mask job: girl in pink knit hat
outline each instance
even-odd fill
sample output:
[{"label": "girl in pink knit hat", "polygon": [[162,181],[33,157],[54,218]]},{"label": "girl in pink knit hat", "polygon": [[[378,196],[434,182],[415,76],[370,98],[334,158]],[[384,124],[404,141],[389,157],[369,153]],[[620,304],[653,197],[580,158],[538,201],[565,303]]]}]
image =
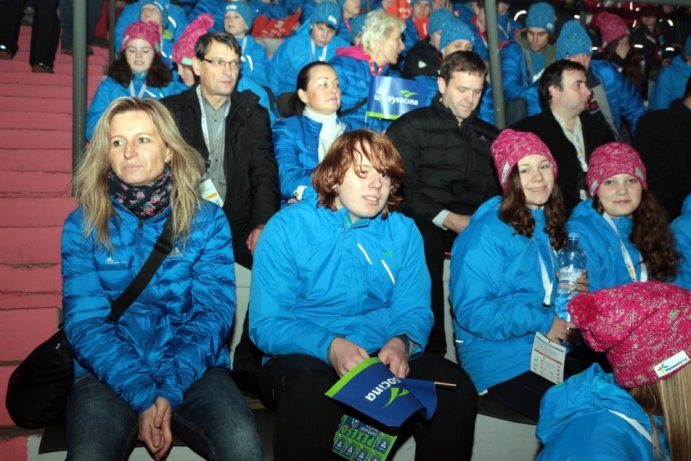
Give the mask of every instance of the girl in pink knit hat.
[{"label": "girl in pink knit hat", "polygon": [[614,65],[617,70],[641,92],[643,87],[644,79],[644,68],[643,57],[632,44],[631,39],[631,34],[627,24],[622,18],[615,14],[606,12],[602,12],[597,17],[597,21],[596,25],[599,31],[602,42],[602,53],[604,58]]},{"label": "girl in pink knit hat", "polygon": [[594,150],[589,162],[586,182],[591,199],[581,202],[574,210],[567,224],[567,230],[580,234],[580,242],[588,255],[587,266],[591,290],[596,290],[634,282],[650,280],[671,281],[677,273],[678,257],[664,211],[648,190],[646,169],[637,151],[627,144],[613,142],[601,146]]}]

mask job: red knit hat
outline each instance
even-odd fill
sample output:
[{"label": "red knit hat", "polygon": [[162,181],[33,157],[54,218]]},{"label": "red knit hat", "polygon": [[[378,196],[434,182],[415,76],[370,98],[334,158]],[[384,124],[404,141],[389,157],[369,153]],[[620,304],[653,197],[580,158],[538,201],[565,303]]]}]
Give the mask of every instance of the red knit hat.
[{"label": "red knit hat", "polygon": [[558,171],[557,164],[545,143],[536,135],[530,132],[521,132],[510,129],[503,129],[491,146],[491,152],[496,168],[500,183],[505,192],[507,188],[509,174],[515,165],[523,158],[529,155],[536,154],[546,157],[552,163],[555,179]]},{"label": "red knit hat", "polygon": [[616,142],[611,142],[598,147],[594,150],[589,161],[586,177],[587,186],[590,192],[591,196],[595,196],[602,183],[611,177],[620,174],[628,174],[638,179],[641,183],[644,189],[648,189],[646,180],[647,174],[646,169],[637,151],[632,147],[627,144]]},{"label": "red knit hat", "polygon": [[160,52],[160,42],[161,38],[159,25],[153,21],[145,23],[140,21],[134,21],[128,25],[123,35],[121,51],[125,49],[128,42],[134,39],[142,39],[146,41],[158,52]]},{"label": "red knit hat", "polygon": [[180,36],[176,41],[172,51],[172,60],[178,64],[182,64],[191,65],[195,55],[194,48],[197,41],[201,36],[207,33],[209,29],[213,26],[214,20],[212,16],[208,14],[201,14],[188,25]]},{"label": "red knit hat", "polygon": [[604,351],[612,367],[616,382],[624,388],[632,388],[647,385],[672,376],[690,362],[691,352],[691,292],[675,285],[656,281],[634,283],[577,295],[569,302],[568,309],[575,326],[582,330],[585,341],[594,351]]},{"label": "red knit hat", "polygon": [[618,15],[606,12],[603,12],[598,15],[597,22],[597,27],[600,32],[603,48],[609,44],[626,35],[630,34],[628,27],[625,21],[620,17]]}]

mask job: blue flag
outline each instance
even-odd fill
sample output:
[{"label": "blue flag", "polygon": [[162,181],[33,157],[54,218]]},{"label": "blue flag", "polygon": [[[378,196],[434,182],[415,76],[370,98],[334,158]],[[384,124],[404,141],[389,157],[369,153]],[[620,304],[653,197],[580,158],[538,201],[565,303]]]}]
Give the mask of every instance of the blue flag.
[{"label": "blue flag", "polygon": [[371,117],[388,120],[395,120],[404,114],[412,110],[425,106],[426,98],[426,88],[416,81],[393,77],[385,76],[373,76],[370,85],[370,89],[366,113],[366,117]]},{"label": "blue flag", "polygon": [[345,404],[389,427],[399,427],[413,414],[422,409],[422,414],[427,420],[432,417],[436,408],[436,394],[434,382],[396,377],[377,357],[366,360],[352,369],[327,391],[325,395]]}]

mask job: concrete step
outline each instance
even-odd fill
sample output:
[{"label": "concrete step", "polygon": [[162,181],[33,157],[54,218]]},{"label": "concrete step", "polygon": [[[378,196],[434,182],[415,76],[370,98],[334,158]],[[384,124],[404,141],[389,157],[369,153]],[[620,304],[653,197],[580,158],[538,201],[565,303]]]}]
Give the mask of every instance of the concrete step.
[{"label": "concrete step", "polygon": [[34,308],[41,306],[60,308],[62,304],[62,293],[58,292],[54,293],[38,293],[16,292],[0,293],[0,310],[11,309],[19,309]]},{"label": "concrete step", "polygon": [[[37,113],[21,111],[15,111],[3,110],[0,114],[0,129],[12,129],[25,130],[34,127],[49,131],[70,131],[72,127],[72,119],[71,115],[64,113]],[[0,96],[5,87],[0,84]],[[55,91],[56,86],[50,89]],[[60,88],[63,93],[65,88]]]},{"label": "concrete step", "polygon": [[[57,74],[43,74],[27,72],[26,73],[10,72],[3,72],[2,61],[0,61],[0,84],[5,85],[21,84],[32,85],[44,85],[72,87],[73,83],[73,79],[71,75]],[[105,74],[101,73],[88,74],[88,79],[89,85],[101,83]]]},{"label": "concrete step", "polygon": [[[31,72],[31,68],[28,60],[18,60],[16,57],[15,59],[4,61],[1,68],[3,72],[13,72],[22,73]],[[73,72],[73,67],[72,62],[56,61],[53,67],[55,74],[71,75]],[[105,63],[94,63],[88,62],[87,67],[87,72],[90,74],[103,74],[107,70]],[[54,74],[48,74],[49,76]]]},{"label": "concrete step", "polygon": [[[11,85],[0,85],[0,96],[12,96],[16,97],[20,95],[30,96],[34,98],[59,99],[72,99],[73,92],[71,86],[67,87],[58,85],[41,85],[21,84]],[[98,87],[98,82],[93,83],[89,82],[87,89],[87,95],[90,101]]]},{"label": "concrete step", "polygon": [[2,219],[0,222],[0,226],[5,228],[18,227],[24,228],[37,227],[47,227],[62,226],[66,218],[71,211],[75,209],[77,204],[74,198],[66,195],[62,197],[14,198],[0,197],[0,210],[2,210]]},{"label": "concrete step", "polygon": [[[42,127],[38,122],[35,129],[0,129],[0,149],[44,149],[71,150],[72,146],[72,135],[70,131],[50,131]],[[36,119],[40,121],[40,115],[35,115]],[[50,102],[55,102],[58,100],[44,100]],[[21,100],[23,98],[8,98]],[[71,105],[71,101],[64,102]]]},{"label": "concrete step", "polygon": [[[71,174],[59,172],[54,173],[48,172],[14,171],[0,171],[0,193],[6,196],[31,196],[31,194],[47,194],[55,196],[68,196],[71,191]],[[26,210],[27,213],[31,211]]]},{"label": "concrete step", "polygon": [[0,260],[5,264],[48,264],[46,263],[59,264],[61,261],[61,237],[62,227],[57,227],[10,228],[4,227],[0,228]]},{"label": "concrete step", "polygon": [[[60,265],[56,264],[36,265],[28,265],[24,266],[0,264],[0,292],[15,293],[39,293],[50,294],[62,291],[62,281],[60,269]],[[25,332],[31,328],[25,328],[31,324],[26,324],[22,330]],[[4,326],[2,330],[7,330]]]},{"label": "concrete step", "polygon": [[[17,112],[21,111],[30,112],[38,112],[72,114],[72,104],[71,94],[62,99],[47,99],[30,97],[17,95],[18,96],[0,96],[0,106],[5,111],[12,111]],[[3,139],[0,139],[0,148],[5,147],[2,143]]]},{"label": "concrete step", "polygon": [[[93,48],[95,52],[92,56],[87,56],[87,61],[88,65],[108,65],[108,52],[104,49],[105,53],[98,51],[98,48]],[[28,62],[30,53],[28,49],[20,49],[13,58],[13,61]],[[55,62],[68,63],[71,65],[73,59],[72,55],[62,54],[59,48],[57,54],[56,52]]]},{"label": "concrete step", "polygon": [[[6,149],[0,151],[0,170],[9,171],[33,171],[56,172],[71,173],[72,169],[72,152],[68,149],[53,149],[49,150],[41,149]],[[2,114],[0,114],[0,128],[7,128],[2,126]],[[55,114],[61,117],[65,117],[69,119],[69,116],[62,114]],[[44,116],[53,114],[41,114]]]},{"label": "concrete step", "polygon": [[[10,310],[0,310],[0,321],[3,326],[3,334],[0,338],[0,362],[19,362],[28,356],[33,349],[51,336],[57,329],[59,321],[59,313],[57,308],[53,307],[42,308]],[[26,327],[31,324],[31,328]]]}]

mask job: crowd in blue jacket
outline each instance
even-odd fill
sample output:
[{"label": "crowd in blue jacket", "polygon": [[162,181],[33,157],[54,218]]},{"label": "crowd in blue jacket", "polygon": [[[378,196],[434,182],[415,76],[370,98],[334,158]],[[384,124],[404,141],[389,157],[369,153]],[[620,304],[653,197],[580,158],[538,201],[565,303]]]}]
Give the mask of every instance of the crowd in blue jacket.
[{"label": "crowd in blue jacket", "polygon": [[62,238],[62,274],[64,282],[63,302],[66,334],[75,356],[75,379],[90,373],[122,396],[138,414],[151,406],[157,396],[165,397],[175,410],[182,401],[184,392],[209,369],[214,367],[231,368],[225,342],[230,331],[235,305],[234,261],[227,218],[219,207],[204,201],[193,220],[193,229],[185,242],[177,241],[171,254],[165,259],[152,280],[116,323],[107,321],[111,303],[121,294],[139,271],[162,231],[171,208],[147,220],[141,220],[113,199],[116,214],[110,216],[108,229],[113,249],[109,251],[95,241],[95,234],[84,235],[84,217],[81,207],[72,212],[65,222]]},{"label": "crowd in blue jacket", "polygon": [[649,110],[667,109],[672,101],[683,97],[686,83],[691,76],[691,67],[682,56],[676,56],[668,66],[662,68],[652,88],[649,99]]},{"label": "crowd in blue jacket", "polygon": [[[525,38],[518,36],[515,41],[508,42],[500,51],[502,72],[502,79],[505,101],[524,99],[526,103],[528,116],[534,115],[541,112],[541,108],[538,95],[537,78],[529,64],[531,50]],[[555,46],[549,43],[545,50],[545,67],[555,61]]]}]

